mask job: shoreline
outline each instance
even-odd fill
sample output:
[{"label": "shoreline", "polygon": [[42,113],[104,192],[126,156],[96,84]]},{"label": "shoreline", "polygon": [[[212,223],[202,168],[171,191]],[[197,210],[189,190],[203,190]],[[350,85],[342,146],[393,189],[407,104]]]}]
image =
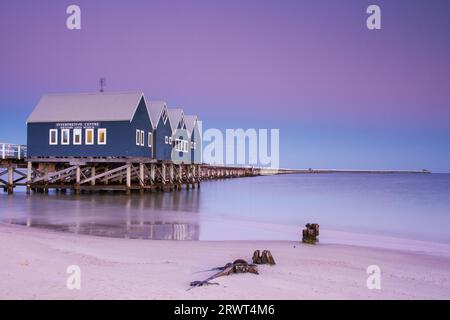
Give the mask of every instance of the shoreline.
[{"label": "shoreline", "polygon": [[[4,224],[0,224],[0,249],[2,256],[0,263],[0,299],[182,299],[186,300],[203,299],[432,299],[450,299],[450,257],[429,254],[429,253],[395,249],[384,249],[342,244],[319,243],[315,246],[305,245],[295,241],[280,240],[186,241],[107,238],[58,232]],[[218,286],[201,287],[186,291],[191,281],[204,279],[212,273],[196,273],[241,258],[249,260],[256,249],[271,251],[277,264],[273,266],[259,265],[260,275],[240,274],[217,278]],[[379,266],[382,274],[380,290],[370,290],[366,288],[367,267],[374,264]],[[66,289],[67,269],[71,265],[79,265],[81,269],[81,290],[70,290]],[[410,246],[415,244],[405,240]]]}]

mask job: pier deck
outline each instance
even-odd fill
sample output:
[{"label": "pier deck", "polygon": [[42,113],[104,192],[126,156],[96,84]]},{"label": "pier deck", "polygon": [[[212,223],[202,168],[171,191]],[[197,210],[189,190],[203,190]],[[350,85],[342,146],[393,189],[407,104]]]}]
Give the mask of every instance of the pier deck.
[{"label": "pier deck", "polygon": [[175,163],[171,161],[160,161],[148,158],[102,157],[104,158],[88,157],[84,158],[80,157],[66,158],[59,157],[37,158],[27,158],[27,146],[0,143],[0,186],[5,192],[12,194],[17,186],[25,186],[28,194],[32,191],[46,193],[51,189],[63,192],[72,191],[77,194],[84,192],[105,191],[122,191],[129,194],[133,191],[145,192],[157,190],[168,191],[200,187],[201,181],[205,180],[248,177],[263,175],[285,174],[320,173],[431,173],[426,170],[341,170],[319,169],[278,169],[254,167],[246,167],[200,164]]},{"label": "pier deck", "polygon": [[257,176],[261,174],[261,169],[250,167],[237,167],[217,166],[202,164],[196,164],[174,163],[170,161],[158,161],[146,158],[30,158],[22,159],[11,158],[2,160],[0,175],[7,174],[7,179],[0,179],[0,186],[7,192],[11,194],[16,186],[26,186],[28,194],[32,191],[46,193],[51,189],[63,192],[72,191],[76,193],[99,191],[123,191],[128,194],[134,191],[146,192],[156,190],[168,191],[193,188],[199,188],[202,180],[220,179]]}]

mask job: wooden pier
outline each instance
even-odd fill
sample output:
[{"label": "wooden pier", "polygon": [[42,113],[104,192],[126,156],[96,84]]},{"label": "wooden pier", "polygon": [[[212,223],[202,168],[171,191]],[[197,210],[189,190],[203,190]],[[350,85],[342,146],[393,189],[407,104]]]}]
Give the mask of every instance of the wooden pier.
[{"label": "wooden pier", "polygon": [[20,168],[26,168],[26,164],[24,160],[26,156],[27,151],[27,147],[23,145],[0,143],[0,186],[3,190],[9,194],[12,194],[15,187],[18,186],[26,186],[26,181],[27,177]]},{"label": "wooden pier", "polygon": [[64,193],[69,191],[78,194],[86,192],[115,191],[121,191],[130,194],[134,191],[142,193],[156,191],[170,191],[193,188],[200,188],[201,181],[208,180],[258,176],[263,175],[286,174],[325,173],[430,173],[426,170],[356,170],[276,169],[256,167],[244,167],[198,164],[174,163],[170,161],[162,161],[146,158],[52,158],[26,158],[26,145],[0,144],[0,188],[9,194],[13,193],[15,188],[19,186],[26,187],[27,193],[35,192],[46,193],[51,190]]},{"label": "wooden pier", "polygon": [[[237,167],[217,166],[201,164],[177,164],[170,161],[160,161],[144,158],[36,158],[18,159],[11,158],[2,160],[0,167],[0,182],[5,192],[12,194],[15,187],[20,186],[25,186],[28,194],[32,191],[46,193],[51,189],[64,193],[70,190],[76,194],[98,191],[122,191],[128,194],[134,191],[144,192],[157,190],[166,191],[200,188],[201,181],[206,180],[256,176],[261,173],[260,169],[249,167]],[[7,180],[1,179],[3,174],[7,174]]]}]

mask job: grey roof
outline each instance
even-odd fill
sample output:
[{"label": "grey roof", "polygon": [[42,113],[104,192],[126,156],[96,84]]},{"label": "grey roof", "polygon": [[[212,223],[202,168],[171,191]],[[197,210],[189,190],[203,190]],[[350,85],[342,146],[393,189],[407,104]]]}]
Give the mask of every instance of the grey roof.
[{"label": "grey roof", "polygon": [[183,118],[183,109],[181,108],[169,108],[168,111],[169,120],[171,125],[172,131],[173,133],[177,128],[179,123]]},{"label": "grey roof", "polygon": [[154,130],[157,126],[163,110],[166,106],[167,108],[167,103],[164,101],[146,101],[147,108]]},{"label": "grey roof", "polygon": [[197,116],[195,115],[184,115],[184,121],[186,126],[187,132],[188,130],[189,135],[191,135],[193,130],[195,126],[195,124],[197,120]]},{"label": "grey roof", "polygon": [[27,123],[44,122],[88,121],[131,121],[140,101],[143,96],[143,92],[98,92],[96,93],[60,94],[47,94],[41,97],[39,102],[27,120]]}]

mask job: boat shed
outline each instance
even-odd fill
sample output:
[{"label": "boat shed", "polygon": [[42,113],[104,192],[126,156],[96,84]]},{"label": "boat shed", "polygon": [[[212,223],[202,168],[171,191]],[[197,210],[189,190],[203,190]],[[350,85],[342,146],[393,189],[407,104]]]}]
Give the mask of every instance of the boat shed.
[{"label": "boat shed", "polygon": [[172,145],[169,142],[169,137],[172,141],[172,131],[169,119],[167,105],[165,101],[147,101],[146,103],[148,111],[151,121],[153,125],[153,150],[152,148],[153,153],[152,158],[159,160],[171,160]]},{"label": "boat shed", "polygon": [[47,94],[42,97],[27,120],[28,157],[56,158],[61,157],[112,157],[117,158],[130,157],[151,158],[152,154],[152,135],[153,127],[147,108],[143,92],[101,92],[99,93],[57,94]]},{"label": "boat shed", "polygon": [[197,164],[201,163],[202,159],[201,158],[202,154],[201,139],[201,133],[199,121],[197,115],[185,115],[184,120],[188,134],[189,134],[190,142],[191,159],[191,163]]},{"label": "boat shed", "polygon": [[186,126],[184,120],[184,113],[182,108],[169,108],[168,113],[172,131],[172,139],[168,141],[173,147],[172,160],[176,160],[181,161],[186,163],[191,161],[190,160],[189,135],[186,129]]}]

